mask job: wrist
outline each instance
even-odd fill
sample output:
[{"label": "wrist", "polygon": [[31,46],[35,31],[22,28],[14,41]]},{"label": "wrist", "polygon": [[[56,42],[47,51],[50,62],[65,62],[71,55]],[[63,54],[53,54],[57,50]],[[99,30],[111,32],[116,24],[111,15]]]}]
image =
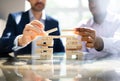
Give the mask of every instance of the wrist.
[{"label": "wrist", "polygon": [[100,37],[96,37],[94,45],[94,48],[98,51],[102,51],[104,47],[104,43],[102,38]]},{"label": "wrist", "polygon": [[18,39],[18,46],[24,46],[26,44],[23,43],[22,36],[24,35],[21,35]]}]

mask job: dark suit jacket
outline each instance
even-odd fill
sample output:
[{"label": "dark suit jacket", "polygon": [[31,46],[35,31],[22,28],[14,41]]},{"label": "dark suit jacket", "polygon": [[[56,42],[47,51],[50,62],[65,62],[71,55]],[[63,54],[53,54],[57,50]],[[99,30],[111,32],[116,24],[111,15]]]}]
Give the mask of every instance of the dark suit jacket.
[{"label": "dark suit jacket", "polygon": [[[22,34],[24,28],[26,24],[28,24],[30,21],[29,16],[29,12],[27,11],[28,12],[21,12],[17,13],[9,14],[7,22],[6,27],[0,40],[0,49],[1,53],[8,53],[13,52],[12,47],[13,49],[14,44],[13,44],[16,37],[17,36],[21,34]],[[58,31],[52,33],[49,35],[60,35],[59,26],[57,25],[59,25],[58,21],[54,19],[49,16],[46,15],[45,26],[45,31],[53,28],[54,27],[58,27]],[[60,39],[54,39],[53,53],[54,52],[64,52],[64,48],[62,43]],[[31,44],[28,45],[28,46],[15,52],[15,54],[31,54]],[[17,24],[15,20],[17,16],[18,16],[22,13],[21,18],[19,23]]]}]

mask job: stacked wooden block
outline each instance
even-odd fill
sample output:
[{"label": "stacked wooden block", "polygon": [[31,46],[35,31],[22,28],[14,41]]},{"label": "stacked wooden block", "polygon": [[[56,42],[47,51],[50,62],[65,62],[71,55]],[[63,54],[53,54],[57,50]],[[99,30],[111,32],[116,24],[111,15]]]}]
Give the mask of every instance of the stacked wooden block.
[{"label": "stacked wooden block", "polygon": [[[35,54],[40,54],[40,59],[51,59],[53,55],[53,39],[60,38],[66,38],[66,47],[65,45],[66,51],[66,57],[68,60],[71,59],[81,60],[82,59],[82,55],[83,55],[81,51],[82,45],[81,41],[79,40],[77,36],[72,35],[68,36],[70,35],[67,35],[63,36],[50,36],[38,37],[36,40]],[[74,57],[75,55],[75,59]]]},{"label": "stacked wooden block", "polygon": [[69,60],[73,59],[80,60],[82,59],[82,55],[83,55],[81,51],[82,46],[81,41],[77,38],[79,37],[77,37],[73,35],[74,36],[67,36],[66,39],[66,58]]},{"label": "stacked wooden block", "polygon": [[52,59],[53,51],[53,38],[49,36],[46,36],[42,37],[38,37],[35,42],[35,46],[36,44],[35,49],[35,54],[39,54],[40,55],[40,59]]}]

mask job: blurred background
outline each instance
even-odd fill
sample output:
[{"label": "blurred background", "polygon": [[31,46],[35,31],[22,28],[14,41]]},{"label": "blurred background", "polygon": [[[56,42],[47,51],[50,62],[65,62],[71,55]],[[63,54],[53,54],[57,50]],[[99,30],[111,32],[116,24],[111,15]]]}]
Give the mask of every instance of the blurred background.
[{"label": "blurred background", "polygon": [[[90,12],[89,11],[88,4],[88,0],[47,0],[47,4],[45,10],[48,15],[50,15],[58,20],[59,20],[60,24],[60,28],[63,29],[71,29],[77,26],[78,23],[82,20],[86,20],[90,18],[91,16]],[[21,11],[25,11],[29,9],[30,7],[29,2],[26,0],[0,0],[0,37],[5,26],[8,14],[11,13]],[[114,13],[120,14],[120,0],[111,0],[111,2],[108,9],[111,11],[116,12]]]}]

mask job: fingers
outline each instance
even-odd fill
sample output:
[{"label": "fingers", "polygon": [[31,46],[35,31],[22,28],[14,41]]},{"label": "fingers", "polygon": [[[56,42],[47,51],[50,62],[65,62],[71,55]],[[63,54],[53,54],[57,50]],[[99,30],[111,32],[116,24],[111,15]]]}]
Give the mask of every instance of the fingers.
[{"label": "fingers", "polygon": [[81,35],[81,36],[85,37],[89,37],[89,36],[93,38],[94,40],[95,36],[95,30],[88,28],[75,28],[75,34]]},{"label": "fingers", "polygon": [[34,20],[32,21],[28,24],[26,26],[23,32],[23,33],[29,31],[33,31],[35,33],[37,34],[35,35],[44,36],[48,34],[44,31],[44,25],[40,22],[38,20]]},{"label": "fingers", "polygon": [[36,26],[29,24],[28,23],[25,27],[24,31],[23,32],[23,33],[27,31],[32,31],[37,33],[38,35],[42,32],[44,31],[42,30]]},{"label": "fingers", "polygon": [[90,48],[94,48],[94,43],[86,43],[86,47]]},{"label": "fingers", "polygon": [[86,47],[94,48],[92,47],[94,47],[95,37],[96,39],[96,34],[95,30],[92,30],[94,29],[83,27],[85,28],[75,28],[75,34],[80,35],[81,36],[81,40],[84,41],[86,41]]},{"label": "fingers", "polygon": [[31,40],[35,40],[33,39],[35,38],[40,34],[36,34],[38,33],[32,31],[28,31],[28,34],[31,38]]},{"label": "fingers", "polygon": [[95,39],[96,35],[95,30],[88,28],[76,28],[75,30],[75,34],[77,34],[83,37],[83,39],[87,40],[91,38],[91,39]]},{"label": "fingers", "polygon": [[81,37],[82,42],[83,41],[86,41],[86,47],[91,48],[95,47],[94,46],[94,42],[96,42],[90,37]]},{"label": "fingers", "polygon": [[89,36],[90,37],[85,36],[87,37],[84,36],[84,38],[82,35],[81,40],[83,41],[92,42],[90,43],[94,42],[94,39]]},{"label": "fingers", "polygon": [[29,41],[35,40],[34,39],[38,36],[44,36],[44,32],[45,33],[43,30],[39,30],[41,29],[30,24],[27,24],[23,32],[23,34],[24,40],[29,40],[27,39],[25,38],[30,37],[32,39],[30,40]]},{"label": "fingers", "polygon": [[[30,25],[36,30],[32,30],[35,32],[38,33],[39,36],[46,36],[47,34],[44,30],[44,26],[40,21],[36,20],[35,20],[31,22],[30,21]],[[37,31],[38,32],[36,32],[36,31]]]},{"label": "fingers", "polygon": [[37,20],[35,20],[26,25],[23,31],[23,35],[21,39],[19,40],[21,40],[20,45],[24,45],[29,43],[27,42],[30,42],[36,38],[38,36],[44,36],[48,34],[44,31],[44,25],[40,22]]},{"label": "fingers", "polygon": [[44,29],[44,25],[39,21],[37,20],[33,20],[35,21],[30,22],[30,24],[41,29]]}]

